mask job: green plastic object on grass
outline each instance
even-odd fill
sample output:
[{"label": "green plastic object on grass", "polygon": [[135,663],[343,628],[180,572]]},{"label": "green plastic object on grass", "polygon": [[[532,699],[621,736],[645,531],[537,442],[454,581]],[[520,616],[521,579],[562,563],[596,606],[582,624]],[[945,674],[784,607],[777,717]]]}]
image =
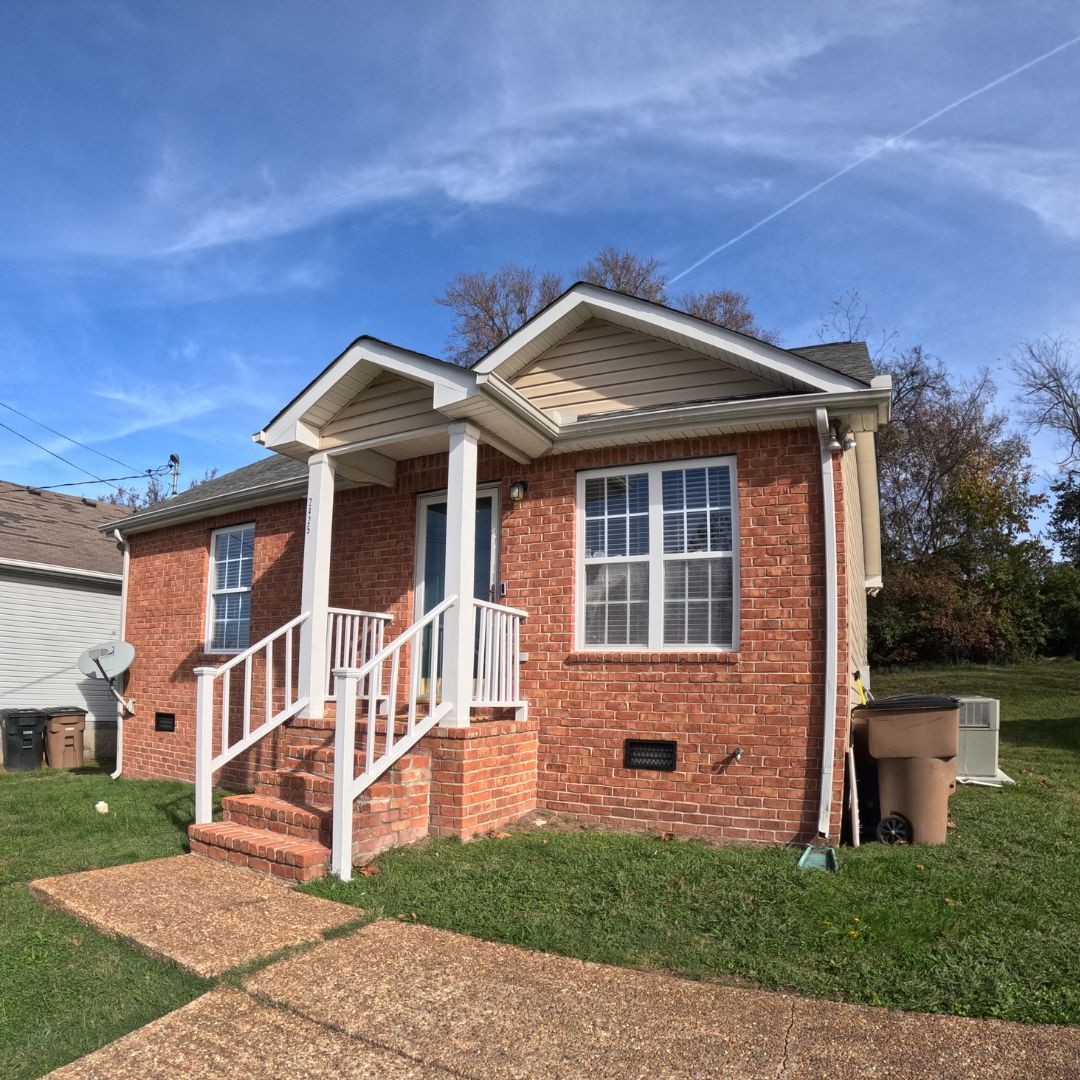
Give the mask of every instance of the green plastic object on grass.
[{"label": "green plastic object on grass", "polygon": [[798,862],[798,868],[805,869],[817,869],[829,872],[838,872],[839,868],[838,858],[835,849],[831,846],[808,844]]}]

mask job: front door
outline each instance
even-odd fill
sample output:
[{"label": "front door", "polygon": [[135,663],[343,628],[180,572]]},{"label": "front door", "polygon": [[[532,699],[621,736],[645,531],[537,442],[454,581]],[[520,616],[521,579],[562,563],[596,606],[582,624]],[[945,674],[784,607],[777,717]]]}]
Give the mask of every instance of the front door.
[{"label": "front door", "polygon": [[[421,496],[418,507],[418,533],[416,583],[416,619],[428,612],[445,598],[445,575],[447,502],[445,493]],[[495,601],[497,590],[498,543],[498,489],[482,488],[477,490],[474,558],[474,598]],[[424,636],[422,688],[428,691],[426,674],[430,669],[430,627]]]}]

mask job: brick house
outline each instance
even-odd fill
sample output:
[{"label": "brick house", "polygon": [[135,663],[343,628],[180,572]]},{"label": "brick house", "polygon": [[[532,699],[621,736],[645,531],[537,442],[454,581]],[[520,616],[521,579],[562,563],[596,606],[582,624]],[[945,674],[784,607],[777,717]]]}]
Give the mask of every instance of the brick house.
[{"label": "brick house", "polygon": [[[470,370],[367,337],[358,338],[254,437],[271,455],[118,523],[129,546],[125,631],[138,653],[127,687],[137,713],[123,724],[123,772],[197,781],[193,850],[289,878],[340,873],[384,848],[428,835],[471,837],[539,807],[619,828],[650,828],[723,840],[780,843],[839,834],[852,669],[866,667],[866,591],[881,584],[874,434],[890,415],[890,380],[874,375],[864,344],[845,343],[786,350],[648,302],[578,283]],[[223,822],[211,821],[210,781],[250,793],[226,798]]]}]

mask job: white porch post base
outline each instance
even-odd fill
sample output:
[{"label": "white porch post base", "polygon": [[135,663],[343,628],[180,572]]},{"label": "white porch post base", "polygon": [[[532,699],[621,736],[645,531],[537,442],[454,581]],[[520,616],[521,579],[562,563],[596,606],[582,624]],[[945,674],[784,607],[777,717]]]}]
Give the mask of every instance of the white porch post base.
[{"label": "white porch post base", "polygon": [[[213,804],[213,781],[212,758],[214,695],[214,679],[215,669],[207,667],[196,667],[194,671],[197,681],[195,760],[195,824],[206,824],[212,822]],[[227,723],[228,708],[222,707],[222,724]]]},{"label": "white porch post base", "polygon": [[443,721],[444,726],[468,727],[473,689],[474,632],[474,606],[472,602],[474,586],[475,535],[478,436],[475,428],[466,423],[456,423],[449,426],[449,467],[447,501],[445,596],[458,596],[458,602],[445,613],[445,648],[442,671],[443,699],[453,706]]},{"label": "white porch post base", "polygon": [[301,625],[298,682],[301,695],[309,699],[303,715],[315,718],[324,717],[325,699],[329,691],[327,679],[327,645],[329,610],[329,586],[335,467],[334,459],[323,453],[315,453],[309,460],[308,492],[305,521],[301,612],[310,612],[310,618]]}]

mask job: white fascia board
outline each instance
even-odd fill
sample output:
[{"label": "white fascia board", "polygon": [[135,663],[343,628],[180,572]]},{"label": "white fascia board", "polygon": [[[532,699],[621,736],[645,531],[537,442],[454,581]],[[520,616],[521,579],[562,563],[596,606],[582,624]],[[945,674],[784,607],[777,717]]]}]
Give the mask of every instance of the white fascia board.
[{"label": "white fascia board", "polygon": [[478,374],[476,380],[480,389],[494,400],[499,406],[512,412],[539,432],[553,438],[557,435],[559,428],[558,420],[532,403],[497,374],[491,373],[486,375]]},{"label": "white fascia board", "polygon": [[699,426],[718,426],[762,420],[806,420],[807,416],[815,423],[818,409],[828,409],[835,415],[848,411],[880,409],[880,399],[889,392],[864,387],[860,390],[839,393],[787,395],[763,399],[675,406],[630,416],[615,414],[593,418],[586,416],[560,427],[558,441],[633,432],[652,433],[666,429],[684,429]]},{"label": "white fascia board", "polygon": [[628,317],[640,320],[663,332],[689,338],[710,349],[720,349],[757,367],[777,372],[808,388],[823,391],[858,389],[866,384],[807,360],[783,349],[703,321],[690,315],[589,285],[579,285],[509,338],[473,370],[479,375],[493,373],[533,340],[551,329],[582,305],[595,317],[618,323]]},{"label": "white fascia board", "polygon": [[437,391],[453,397],[464,395],[475,385],[475,377],[469,369],[459,368],[371,339],[361,339],[356,342],[267,427],[254,436],[257,442],[272,448],[279,444],[300,441],[292,436],[293,428],[312,430],[303,421],[303,416],[359,363],[366,361],[384,370],[433,386]]},{"label": "white fascia board", "polygon": [[0,558],[0,571],[7,571],[31,575],[53,577],[77,581],[121,585],[123,575],[52,564],[48,564],[8,558]]}]

